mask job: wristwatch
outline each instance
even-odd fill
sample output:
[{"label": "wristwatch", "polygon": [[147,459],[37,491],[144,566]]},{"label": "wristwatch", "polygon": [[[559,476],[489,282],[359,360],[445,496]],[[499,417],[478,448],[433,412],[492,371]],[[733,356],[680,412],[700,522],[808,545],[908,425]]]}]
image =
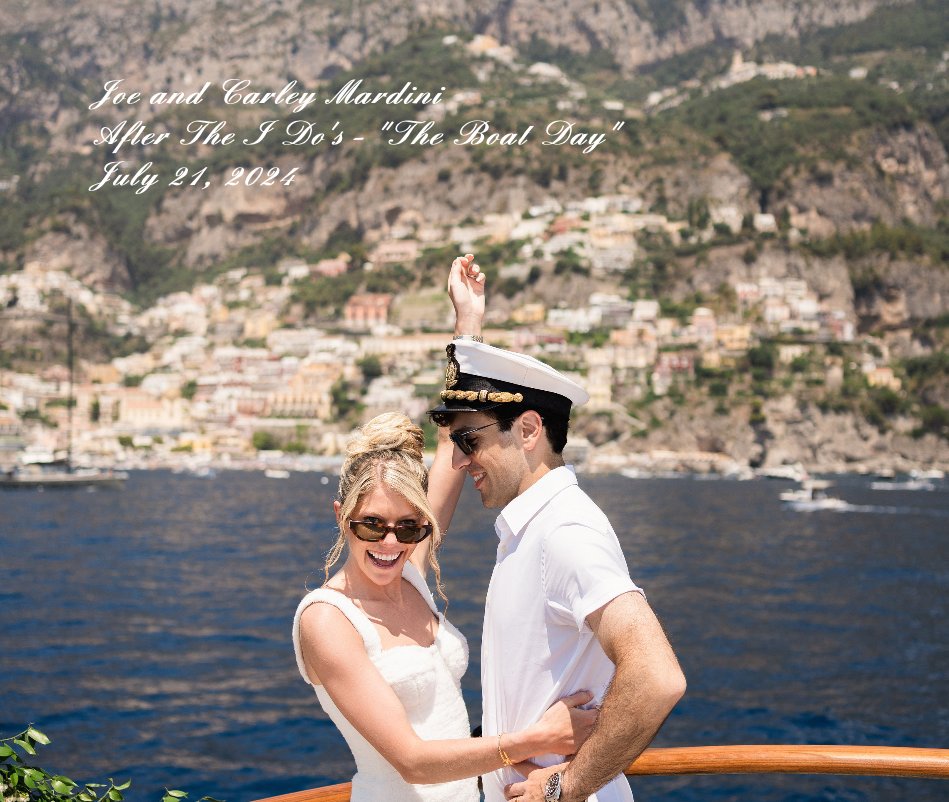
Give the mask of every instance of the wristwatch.
[{"label": "wristwatch", "polygon": [[544,791],[544,798],[545,802],[559,802],[561,795],[561,783],[563,771],[551,774],[547,779]]}]

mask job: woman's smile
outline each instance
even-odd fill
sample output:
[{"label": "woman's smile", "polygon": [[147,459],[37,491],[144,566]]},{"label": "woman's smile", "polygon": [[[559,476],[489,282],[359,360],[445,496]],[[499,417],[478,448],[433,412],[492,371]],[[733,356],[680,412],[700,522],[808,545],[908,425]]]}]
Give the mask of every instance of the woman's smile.
[{"label": "woman's smile", "polygon": [[406,552],[402,551],[395,553],[389,553],[379,552],[371,550],[367,550],[367,557],[372,564],[381,569],[391,569],[399,563],[399,558]]}]

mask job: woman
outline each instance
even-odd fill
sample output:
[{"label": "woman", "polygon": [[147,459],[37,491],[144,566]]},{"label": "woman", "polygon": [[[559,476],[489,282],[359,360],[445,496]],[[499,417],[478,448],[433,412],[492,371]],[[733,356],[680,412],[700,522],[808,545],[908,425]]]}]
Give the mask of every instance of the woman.
[{"label": "woman", "polygon": [[[557,702],[532,728],[487,739],[468,737],[469,723],[459,684],[468,662],[467,643],[438,610],[424,580],[425,564],[431,566],[441,593],[436,551],[441,532],[439,523],[450,520],[464,476],[450,469],[451,442],[442,434],[430,480],[423,462],[423,432],[401,413],[387,413],[372,420],[356,434],[341,472],[338,500],[334,504],[340,536],[327,558],[326,574],[348,545],[349,554],[341,569],[301,601],[294,620],[293,636],[299,670],[347,741],[357,762],[351,797],[354,802],[420,800],[431,802],[476,802],[480,796],[473,777],[545,753],[572,754],[591,729],[596,713],[577,709],[592,698],[586,691]],[[453,263],[453,281],[461,269],[475,284],[484,285],[470,256]]]}]

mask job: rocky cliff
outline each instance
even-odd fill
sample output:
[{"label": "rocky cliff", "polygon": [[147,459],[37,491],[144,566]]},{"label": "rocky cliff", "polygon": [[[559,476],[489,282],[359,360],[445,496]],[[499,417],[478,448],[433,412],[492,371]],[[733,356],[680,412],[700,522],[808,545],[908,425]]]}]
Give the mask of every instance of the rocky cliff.
[{"label": "rocky cliff", "polygon": [[[147,301],[243,257],[243,265],[292,253],[319,255],[340,231],[373,241],[409,220],[442,230],[498,212],[521,216],[534,205],[616,193],[636,198],[650,211],[694,229],[685,244],[662,239],[643,244],[636,261],[641,286],[673,303],[728,304],[720,288],[761,278],[800,278],[832,307],[846,309],[859,334],[872,334],[893,359],[910,359],[944,350],[949,287],[945,241],[949,168],[939,98],[947,96],[945,56],[918,38],[871,50],[855,45],[846,57],[829,52],[809,77],[769,82],[762,78],[724,90],[687,66],[704,54],[765,48],[778,39],[791,50],[836,27],[852,33],[890,7],[933,15],[933,2],[718,2],[479,0],[438,3],[179,0],[159,3],[14,2],[0,7],[0,273],[35,264],[68,271],[91,287]],[[248,77],[263,91],[289,83],[322,92],[367,72],[379,86],[398,86],[404,68],[474,98],[454,111],[429,116],[448,125],[476,115],[514,129],[560,115],[609,133],[612,119],[626,124],[592,155],[544,148],[362,148],[250,151],[251,157],[296,173],[293,183],[268,187],[222,186],[234,162],[212,147],[183,148],[173,139],[150,148],[129,147],[116,157],[91,144],[104,128],[139,119],[159,130],[180,131],[196,110],[145,104],[87,109],[106,81],[121,78],[125,89],[195,91],[209,81],[213,88],[201,113],[222,113],[242,134],[251,131],[274,110],[223,106],[218,86],[229,77]],[[784,392],[759,410],[767,424],[749,425],[749,404],[737,400],[729,416],[694,398],[686,415],[665,401],[658,417],[668,424],[635,437],[617,422],[588,421],[591,441],[617,439],[623,448],[719,449],[745,460],[811,460],[818,451],[836,465],[889,453],[908,463],[942,442],[912,437],[913,421],[897,419],[885,432],[857,417]],[[208,167],[209,188],[88,193],[106,160]],[[493,308],[503,313],[531,300],[580,304],[596,289],[627,295],[632,284],[621,276],[557,275],[544,263],[545,281],[493,298]],[[643,104],[648,89],[673,88],[681,105],[659,112]],[[949,406],[945,376],[927,386],[927,403]],[[773,216],[775,231],[764,236],[750,223],[759,212]],[[345,110],[345,125],[368,127],[367,117]],[[657,75],[677,75],[668,88]],[[537,60],[556,65],[531,71]]]},{"label": "rocky cliff", "polygon": [[[698,0],[692,3],[681,0],[602,0],[596,3],[579,3],[572,0],[475,0],[356,2],[313,2],[309,0],[279,0],[275,2],[239,2],[235,0],[168,0],[159,4],[123,0],[105,5],[95,0],[68,2],[14,0],[0,7],[0,29],[16,36],[35,35],[38,48],[51,55],[63,74],[123,75],[132,83],[153,86],[205,78],[220,80],[236,72],[253,75],[263,84],[275,84],[290,74],[309,85],[362,62],[373,53],[399,43],[422,27],[439,27],[461,34],[488,34],[515,48],[537,40],[583,55],[605,50],[624,75],[632,75],[637,67],[688,52],[713,42],[725,40],[747,47],[772,34],[799,36],[820,27],[835,26],[862,20],[885,2],[881,0],[854,0],[845,4],[807,0],[791,4],[768,0]],[[22,75],[11,89],[33,80]]]}]

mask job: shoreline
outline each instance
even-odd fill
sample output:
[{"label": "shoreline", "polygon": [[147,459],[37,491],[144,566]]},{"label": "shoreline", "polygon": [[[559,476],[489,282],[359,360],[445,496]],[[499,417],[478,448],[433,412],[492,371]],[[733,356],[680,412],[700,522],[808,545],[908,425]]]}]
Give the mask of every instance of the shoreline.
[{"label": "shoreline", "polygon": [[[804,465],[800,462],[754,467],[720,453],[659,450],[625,455],[571,454],[569,443],[564,458],[581,475],[623,475],[629,478],[697,478],[745,481],[754,479],[800,481],[824,475],[857,476],[879,479],[907,478],[942,479],[949,474],[949,464],[908,466],[881,463],[827,464]],[[267,473],[272,478],[286,478],[291,473],[321,473],[328,476],[338,475],[345,457],[341,455],[289,455],[278,452],[269,452],[253,457],[217,457],[198,455],[172,459],[165,457],[105,461],[100,458],[76,459],[77,464],[90,467],[126,471],[167,471],[204,477],[220,471],[242,471]],[[426,463],[431,464],[434,452],[425,452]]]}]

